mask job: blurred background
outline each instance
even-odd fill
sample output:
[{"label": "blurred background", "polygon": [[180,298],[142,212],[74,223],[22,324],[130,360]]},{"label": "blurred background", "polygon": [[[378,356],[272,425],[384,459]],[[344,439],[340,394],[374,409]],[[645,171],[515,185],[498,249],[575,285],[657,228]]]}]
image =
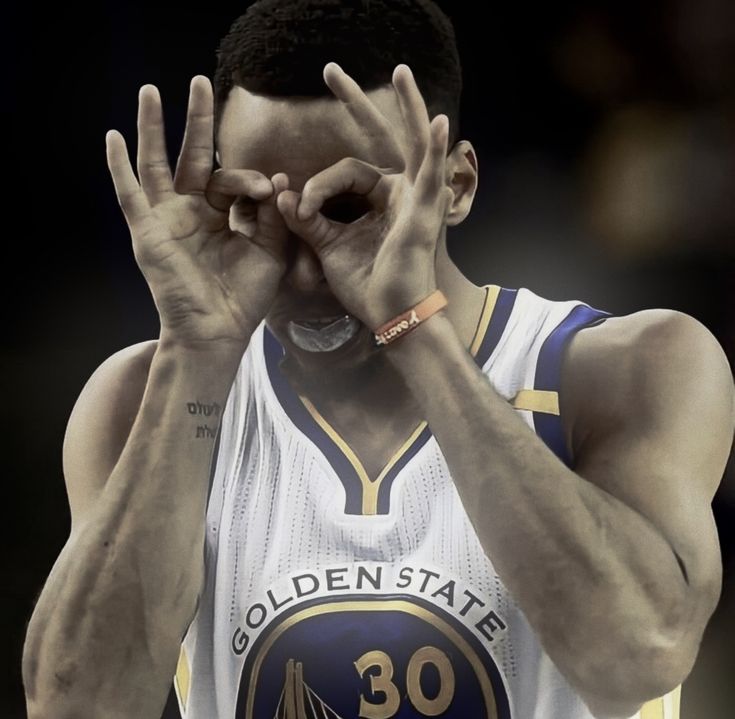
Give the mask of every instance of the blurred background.
[{"label": "blurred background", "polygon": [[[465,73],[462,136],[474,142],[480,160],[480,189],[471,218],[450,233],[450,249],[458,265],[473,282],[527,287],[551,299],[579,299],[619,315],[654,307],[674,308],[695,316],[716,335],[733,363],[735,350],[735,4],[730,0],[597,0],[549,3],[539,7],[516,3],[464,3],[438,2],[455,22]],[[190,78],[197,73],[213,76],[216,44],[249,3],[219,2],[190,7],[127,3],[53,6],[16,3],[7,9],[2,46],[7,70],[4,100],[6,180],[13,189],[5,204],[3,370],[6,401],[3,429],[9,536],[2,613],[6,635],[0,717],[24,717],[19,658],[26,625],[39,591],[69,531],[69,516],[61,465],[61,446],[66,421],[83,384],[98,365],[117,349],[158,335],[156,310],[132,256],[128,232],[115,198],[105,160],[104,135],[109,128],[120,129],[134,149],[138,87],[156,83],[162,93],[171,158],[178,156]],[[732,716],[735,597],[735,474],[732,461],[714,504],[723,550],[725,581],[721,603],[707,631],[696,667],[682,692],[682,719],[718,719]]]}]

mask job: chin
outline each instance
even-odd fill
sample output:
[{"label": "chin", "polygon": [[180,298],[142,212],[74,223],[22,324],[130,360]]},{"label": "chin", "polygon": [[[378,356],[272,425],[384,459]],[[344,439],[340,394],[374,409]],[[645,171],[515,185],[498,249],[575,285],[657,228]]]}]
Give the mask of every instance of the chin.
[{"label": "chin", "polygon": [[334,349],[328,350],[309,350],[295,343],[289,334],[287,321],[273,324],[267,323],[269,328],[283,346],[286,354],[297,361],[300,366],[319,368],[327,365],[334,367],[357,368],[377,353],[380,349],[375,343],[373,332],[362,323],[348,340]]}]

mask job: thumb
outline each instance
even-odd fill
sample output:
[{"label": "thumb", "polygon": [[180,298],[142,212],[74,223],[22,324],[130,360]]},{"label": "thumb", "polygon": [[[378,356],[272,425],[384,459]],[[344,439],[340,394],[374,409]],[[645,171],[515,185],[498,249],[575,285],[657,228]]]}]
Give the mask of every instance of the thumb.
[{"label": "thumb", "polygon": [[280,193],[276,201],[278,209],[289,229],[309,244],[318,256],[324,254],[339,236],[339,232],[337,224],[327,219],[322,213],[317,211],[308,217],[300,219],[297,214],[301,193],[288,190]]}]

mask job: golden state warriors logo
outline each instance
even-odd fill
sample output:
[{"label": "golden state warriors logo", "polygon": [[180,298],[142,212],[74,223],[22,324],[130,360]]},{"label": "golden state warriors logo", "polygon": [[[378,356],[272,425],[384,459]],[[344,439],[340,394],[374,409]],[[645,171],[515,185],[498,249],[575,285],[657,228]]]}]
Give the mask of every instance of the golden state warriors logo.
[{"label": "golden state warriors logo", "polygon": [[379,719],[433,717],[439,716],[449,719],[511,719],[510,707],[503,681],[491,655],[465,623],[432,602],[407,593],[371,594],[313,597],[277,614],[248,646],[238,693],[236,715],[237,719]]}]

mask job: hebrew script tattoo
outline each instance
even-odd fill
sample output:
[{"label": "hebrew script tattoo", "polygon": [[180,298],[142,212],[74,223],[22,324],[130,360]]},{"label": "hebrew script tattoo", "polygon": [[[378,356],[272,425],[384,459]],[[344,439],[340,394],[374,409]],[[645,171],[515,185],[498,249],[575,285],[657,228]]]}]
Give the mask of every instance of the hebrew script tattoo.
[{"label": "hebrew script tattoo", "polygon": [[215,439],[218,428],[218,418],[220,417],[222,410],[221,406],[216,402],[209,404],[196,401],[186,403],[187,410],[188,414],[203,418],[211,418],[214,422],[210,423],[197,424],[196,429],[195,438],[200,439]]}]

